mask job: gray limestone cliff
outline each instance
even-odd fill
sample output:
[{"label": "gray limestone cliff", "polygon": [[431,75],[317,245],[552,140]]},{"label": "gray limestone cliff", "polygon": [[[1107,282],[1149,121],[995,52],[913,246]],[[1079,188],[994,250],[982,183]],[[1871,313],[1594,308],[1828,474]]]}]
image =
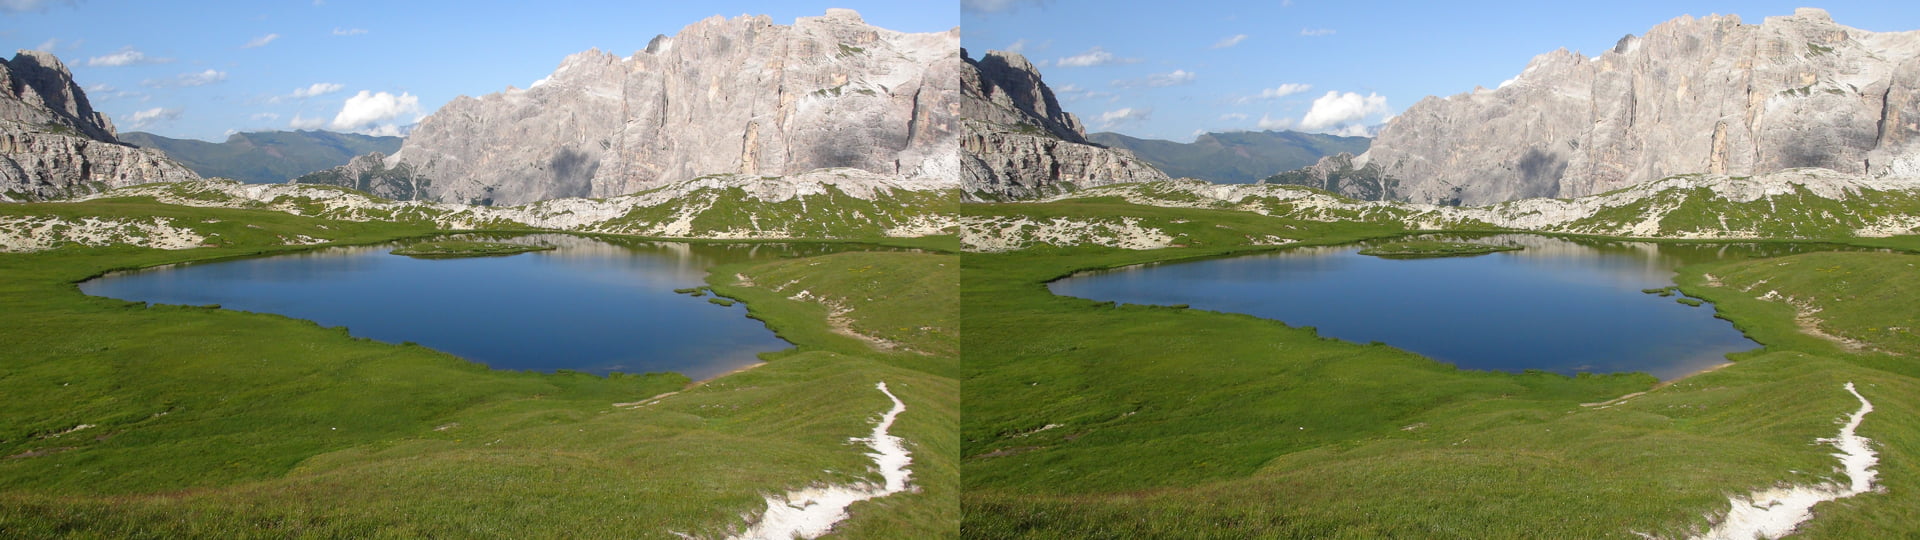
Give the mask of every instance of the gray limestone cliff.
[{"label": "gray limestone cliff", "polygon": [[529,87],[476,97],[458,97],[420,122],[395,154],[304,177],[296,182],[336,183],[370,190],[382,196],[473,204],[510,205],[566,197],[604,197],[626,194],[708,174],[780,176],[827,168],[851,168],[913,180],[958,178],[958,32],[904,33],[869,26],[853,10],[829,9],[824,17],[799,17],[792,26],[776,25],[767,17],[710,18],[690,25],[674,36],[658,36],[643,50],[624,58],[596,50],[570,55],[551,75]]},{"label": "gray limestone cliff", "polygon": [[1033,65],[1017,53],[990,51],[976,61],[961,51],[966,68],[960,72],[961,114],[966,127],[959,142],[963,152],[961,188],[970,200],[1015,199],[1049,195],[1068,190],[1116,183],[1167,180],[1167,175],[1130,153],[1089,143],[1076,116],[1064,111]]},{"label": "gray limestone cliff", "polygon": [[59,198],[149,182],[198,179],[193,172],[160,154],[119,143],[111,120],[92,109],[82,89],[74,82],[68,69],[52,54],[21,49],[12,60],[0,59],[0,201],[20,201]]},{"label": "gray limestone cliff", "polygon": [[1475,205],[1531,197],[1574,197],[1605,192],[1678,174],[1756,175],[1798,167],[1819,167],[1850,174],[1920,176],[1920,32],[1874,33],[1837,24],[1823,10],[1803,8],[1790,16],[1768,17],[1759,25],[1744,24],[1738,16],[1680,17],[1657,26],[1642,36],[1625,36],[1614,48],[1591,58],[1564,49],[1539,56],[1520,74],[1499,88],[1419,101],[1384,127],[1368,152],[1345,163],[1326,162],[1321,169],[1343,169],[1329,188],[1347,195],[1428,203]]}]

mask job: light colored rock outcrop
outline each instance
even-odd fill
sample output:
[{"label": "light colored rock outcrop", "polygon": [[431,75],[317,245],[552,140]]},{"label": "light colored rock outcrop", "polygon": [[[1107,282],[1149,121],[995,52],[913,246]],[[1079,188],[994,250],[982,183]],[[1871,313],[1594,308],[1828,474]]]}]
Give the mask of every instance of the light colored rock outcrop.
[{"label": "light colored rock outcrop", "polygon": [[[1474,207],[1357,200],[1293,185],[1214,184],[1194,179],[1102,186],[1050,197],[1039,202],[1086,198],[1114,198],[1149,206],[1239,211],[1303,221],[1385,224],[1414,230],[1495,229],[1649,238],[1712,239],[1875,237],[1920,233],[1920,178],[1848,174],[1822,169],[1788,169],[1750,177],[1705,174],[1670,177],[1603,194],[1569,199],[1532,198]],[[1128,240],[1167,236],[1162,227],[1185,220],[1147,219],[1117,220],[1053,219],[1049,222],[1021,215],[1018,205],[1008,205],[1004,216],[971,214],[960,221],[963,246],[972,251],[1002,251],[1040,245],[1098,245],[1136,249],[1163,248],[1172,244]],[[1269,238],[1252,244],[1283,244],[1285,239]]]},{"label": "light colored rock outcrop", "polygon": [[1063,110],[1035,67],[1019,54],[992,50],[977,61],[961,52],[967,68],[960,73],[961,112],[965,125],[960,144],[963,151],[962,191],[971,199],[1019,199],[1054,194],[1066,190],[1117,183],[1167,180],[1167,175],[1125,150],[1110,149],[1088,142],[1077,118]]},{"label": "light colored rock outcrop", "polygon": [[22,50],[11,60],[0,60],[0,202],[57,198],[135,184],[196,179],[197,175],[161,154],[118,143],[112,123],[104,114],[95,112],[65,66],[54,56],[45,52]]},{"label": "light colored rock outcrop", "polygon": [[1578,197],[1680,174],[1756,175],[1797,167],[1819,167],[1850,174],[1920,176],[1920,32],[1875,33],[1837,24],[1822,10],[1803,8],[1790,16],[1767,17],[1761,25],[1744,24],[1738,16],[1680,17],[1652,28],[1645,36],[1625,36],[1613,49],[1591,58],[1564,49],[1536,57],[1523,72],[1499,88],[1419,101],[1385,126],[1369,151],[1352,162],[1394,186],[1380,198],[1429,203],[1480,204],[1531,197]]},{"label": "light colored rock outcrop", "polygon": [[[162,203],[198,207],[260,209],[344,221],[382,221],[422,223],[449,230],[496,229],[537,229],[678,238],[743,239],[916,237],[952,233],[957,192],[948,181],[908,178],[847,168],[815,170],[786,177],[765,177],[734,174],[712,175],[675,182],[633,194],[599,199],[569,198],[548,200],[512,207],[382,199],[328,185],[280,184],[247,184],[220,180],[135,186],[83,197],[80,201],[106,197],[150,197]],[[0,227],[0,241],[45,228]],[[42,249],[53,244],[35,241],[32,245]]]},{"label": "light colored rock outcrop", "polygon": [[[851,10],[831,9],[822,17],[801,17],[791,26],[776,25],[767,17],[710,18],[688,26],[675,36],[657,36],[645,49],[625,58],[595,49],[567,57],[551,75],[526,89],[513,88],[479,97],[459,97],[420,122],[398,152],[381,160],[384,171],[370,178],[377,194],[444,202],[513,205],[554,198],[618,196],[708,174],[786,176],[817,169],[847,168],[917,179],[957,179],[958,32],[902,33],[870,26]],[[375,167],[363,166],[349,174],[308,176],[302,182],[338,183]]]}]

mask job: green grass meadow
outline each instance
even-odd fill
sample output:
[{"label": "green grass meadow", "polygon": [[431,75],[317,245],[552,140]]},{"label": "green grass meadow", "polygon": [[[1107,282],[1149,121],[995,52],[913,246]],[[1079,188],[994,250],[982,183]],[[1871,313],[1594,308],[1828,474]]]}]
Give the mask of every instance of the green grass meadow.
[{"label": "green grass meadow", "polygon": [[0,258],[0,432],[0,537],[258,538],[311,537],[723,537],[766,508],[762,497],[816,484],[878,479],[864,445],[849,440],[866,435],[891,402],[872,386],[884,380],[908,407],[892,428],[913,454],[913,491],[855,505],[842,529],[869,537],[951,537],[957,524],[958,383],[954,378],[957,301],[951,285],[921,295],[890,294],[890,309],[854,309],[845,315],[856,327],[916,329],[896,336],[931,354],[885,353],[830,332],[816,303],[717,280],[812,263],[861,278],[807,282],[818,294],[865,298],[864,292],[835,287],[884,286],[896,279],[957,276],[958,256],[923,252],[857,253],[737,265],[715,275],[715,290],[740,301],[796,347],[763,355],[766,364],[698,384],[678,374],[624,375],[500,371],[419,346],[376,342],[293,318],[204,307],[156,306],[83,295],[74,283],[110,270],[295,251],[279,239],[301,234],[342,243],[373,243],[438,233],[417,225],[328,221],[266,211],[187,208],[134,200],[0,206],[0,212],[73,216],[165,216],[207,235],[213,247],[177,251],[73,246]]},{"label": "green grass meadow", "polygon": [[[1099,201],[974,206],[962,210],[986,216],[1127,215],[1179,227],[1188,247],[1147,251],[1094,248],[1043,248],[963,257],[963,538],[1626,538],[1687,536],[1729,509],[1727,497],[1777,485],[1814,483],[1835,477],[1838,463],[1817,439],[1835,436],[1839,420],[1859,405],[1841,386],[1853,381],[1876,407],[1859,431],[1880,450],[1883,491],[1821,505],[1803,534],[1814,539],[1920,535],[1920,499],[1904,496],[1920,486],[1910,450],[1920,430],[1911,413],[1920,405],[1909,323],[1918,314],[1911,253],[1823,253],[1686,266],[1677,278],[1686,294],[1715,302],[1722,316],[1767,347],[1735,356],[1733,365],[1663,385],[1644,374],[1568,377],[1554,374],[1463,371],[1386,345],[1350,343],[1254,316],[1167,307],[1122,305],[1051,295],[1044,283],[1079,271],[1271,249],[1234,241],[1224,226],[1280,231],[1300,245],[1337,244],[1407,233],[1387,223],[1304,223],[1216,210],[1139,207]],[[1753,299],[1764,293],[1702,287],[1709,272],[1730,284],[1763,279],[1783,294],[1842,299],[1820,313],[1832,332],[1872,343],[1873,349],[1849,350],[1801,332],[1781,303]],[[1895,238],[1880,245],[1913,245]]]}]

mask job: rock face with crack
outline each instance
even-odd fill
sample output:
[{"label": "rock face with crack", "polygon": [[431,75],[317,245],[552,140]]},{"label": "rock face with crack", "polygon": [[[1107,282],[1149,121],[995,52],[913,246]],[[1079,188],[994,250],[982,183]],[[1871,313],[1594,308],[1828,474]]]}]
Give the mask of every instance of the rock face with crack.
[{"label": "rock face with crack", "polygon": [[1334,181],[1330,187],[1348,195],[1436,204],[1482,204],[1532,197],[1574,197],[1596,194],[1678,174],[1758,175],[1798,167],[1818,167],[1849,174],[1920,176],[1920,32],[1876,33],[1836,24],[1823,10],[1802,8],[1790,16],[1768,17],[1759,25],[1746,24],[1737,16],[1680,17],[1657,26],[1642,36],[1624,36],[1613,49],[1591,58],[1564,50],[1538,55],[1520,75],[1494,89],[1419,101],[1386,126],[1367,152],[1345,164],[1353,181]]},{"label": "rock face with crack", "polygon": [[686,27],[675,36],[657,36],[645,49],[625,58],[596,50],[571,55],[550,75],[527,88],[453,100],[420,123],[396,154],[305,177],[297,181],[353,186],[384,196],[470,204],[511,205],[564,197],[604,197],[627,194],[709,174],[781,176],[828,168],[851,168],[913,180],[957,178],[958,32],[905,33],[869,26],[853,10],[831,9],[823,17],[801,17],[791,26],[776,25],[767,17],[709,18]]},{"label": "rock face with crack", "polygon": [[991,51],[977,61],[961,53],[967,68],[960,72],[961,114],[966,127],[961,137],[963,173],[961,180],[963,192],[971,200],[1030,198],[1060,193],[1072,189],[1118,183],[1165,180],[1167,175],[1127,151],[1106,148],[1089,142],[1076,116],[1064,111],[1034,66],[1018,53]]},{"label": "rock face with crack", "polygon": [[89,101],[64,64],[50,53],[22,50],[11,60],[0,59],[0,201],[39,200],[85,194],[112,188],[152,182],[198,179],[193,172],[159,153],[119,143],[111,120],[91,108]]}]

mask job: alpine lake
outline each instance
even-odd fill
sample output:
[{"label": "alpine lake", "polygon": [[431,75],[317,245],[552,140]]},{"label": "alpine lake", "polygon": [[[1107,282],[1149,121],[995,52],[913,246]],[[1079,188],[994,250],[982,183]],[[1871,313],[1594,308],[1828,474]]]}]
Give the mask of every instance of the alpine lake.
[{"label": "alpine lake", "polygon": [[1733,258],[1769,257],[1839,248],[1829,245],[1797,243],[1655,243],[1514,234],[1492,235],[1422,235],[1414,238],[1522,248],[1469,256],[1421,258],[1383,258],[1359,254],[1364,249],[1406,240],[1384,240],[1329,247],[1302,247],[1252,255],[1158,263],[1075,274],[1048,284],[1053,294],[1120,303],[1171,306],[1246,314],[1315,329],[1321,336],[1361,343],[1380,342],[1466,369],[1516,372],[1538,370],[1564,374],[1646,372],[1666,381],[1726,363],[1726,354],[1759,347],[1715,313],[1713,305],[1680,294],[1672,288],[1674,269],[1687,264]]},{"label": "alpine lake", "polygon": [[[699,381],[757,364],[759,353],[790,348],[761,322],[748,317],[745,305],[711,296],[703,289],[708,268],[723,264],[874,248],[847,244],[797,243],[692,243],[601,238],[556,234],[512,235],[463,234],[369,246],[324,248],[292,254],[161,267],[108,274],[79,284],[85,294],[158,304],[205,305],[305,319],[327,327],[344,326],[351,335],[392,343],[415,343],[500,369],[605,373],[679,372]],[[419,259],[389,253],[408,244],[446,240],[533,245],[554,248],[505,256]]]}]

